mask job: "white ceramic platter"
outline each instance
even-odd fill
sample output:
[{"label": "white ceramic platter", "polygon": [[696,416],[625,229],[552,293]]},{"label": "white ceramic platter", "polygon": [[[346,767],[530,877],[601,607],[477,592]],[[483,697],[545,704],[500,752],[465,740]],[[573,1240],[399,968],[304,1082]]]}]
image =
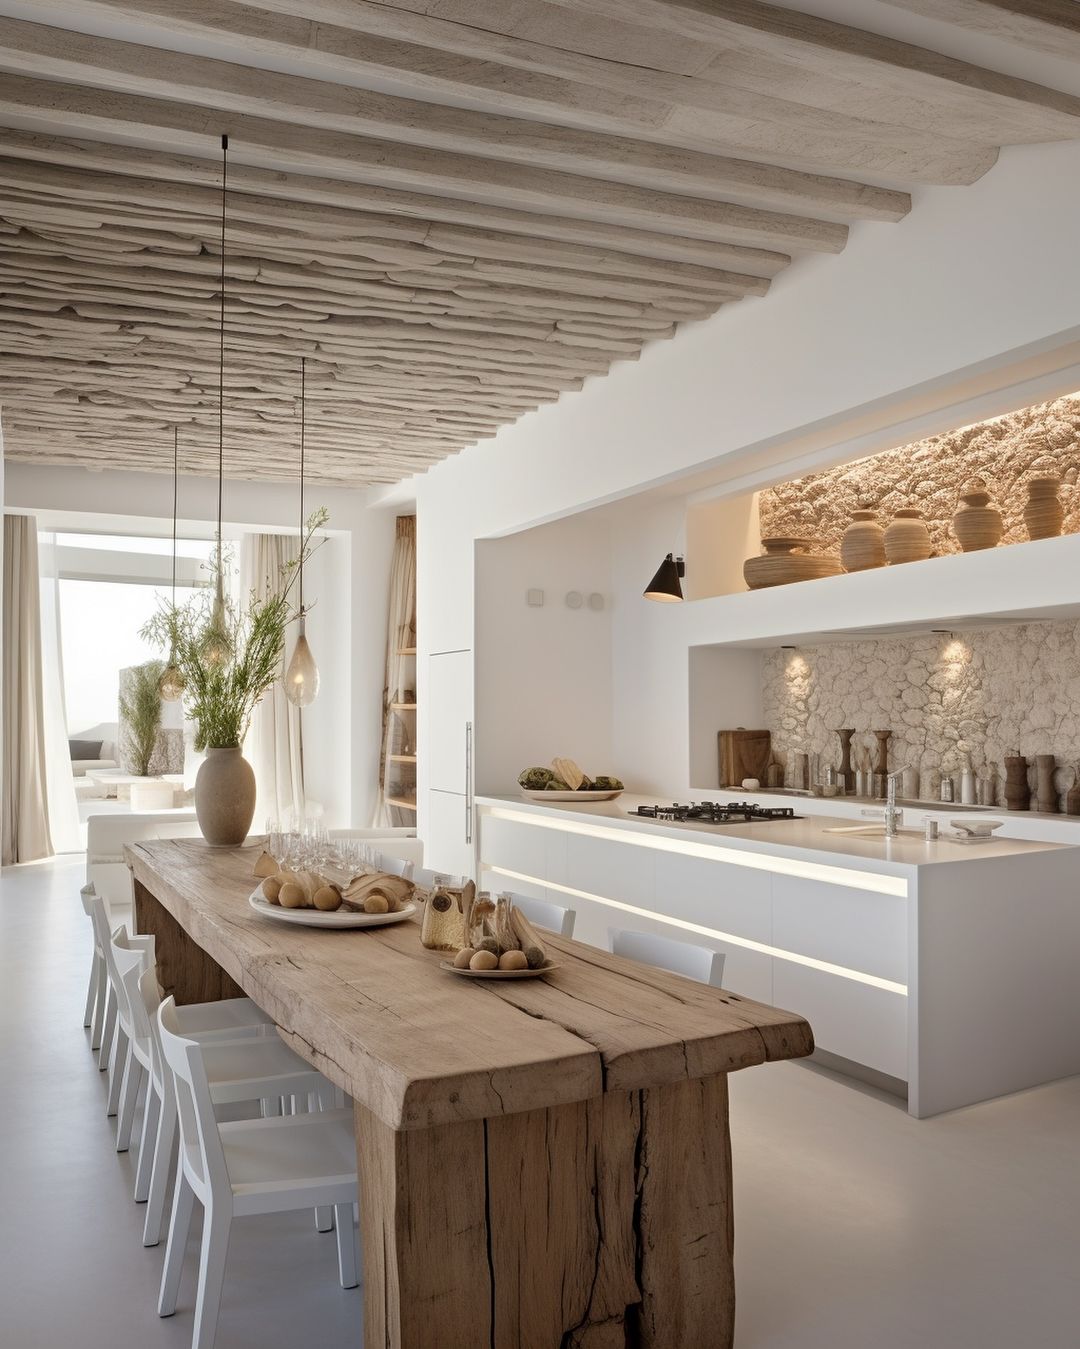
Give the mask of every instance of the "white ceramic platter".
[{"label": "white ceramic platter", "polygon": [[397,911],[383,914],[358,913],[344,908],[334,911],[322,911],[308,908],[290,909],[270,904],[257,889],[249,897],[249,905],[257,913],[266,918],[284,923],[318,928],[347,929],[383,926],[405,920],[416,911],[416,905],[410,902]]},{"label": "white ceramic platter", "polygon": [[456,968],[451,961],[441,961],[439,967],[454,974],[475,979],[486,979],[509,980],[541,977],[559,968],[559,963],[548,961],[541,967],[533,969],[515,970],[476,970]]},{"label": "white ceramic platter", "polygon": [[524,797],[530,800],[540,802],[574,802],[582,804],[611,801],[621,795],[622,789],[599,791],[594,790],[586,791],[536,791],[524,789],[520,789]]}]

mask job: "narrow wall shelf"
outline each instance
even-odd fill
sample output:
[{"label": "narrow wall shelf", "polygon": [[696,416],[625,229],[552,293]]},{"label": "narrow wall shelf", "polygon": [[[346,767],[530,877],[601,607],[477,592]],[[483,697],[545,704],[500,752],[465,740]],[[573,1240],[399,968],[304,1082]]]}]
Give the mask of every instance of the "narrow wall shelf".
[{"label": "narrow wall shelf", "polygon": [[405,656],[416,655],[417,651],[417,647],[413,646],[412,647],[400,648],[396,651],[398,655]]},{"label": "narrow wall shelf", "polygon": [[403,702],[390,703],[391,710],[396,711],[403,711],[416,710],[418,705],[414,702],[405,703]]},{"label": "narrow wall shelf", "polygon": [[390,754],[388,757],[390,761],[398,763],[413,764],[417,763],[417,756],[413,754]]},{"label": "narrow wall shelf", "polygon": [[401,798],[389,797],[385,799],[387,805],[412,811],[416,811],[417,807],[417,803],[415,798]]}]

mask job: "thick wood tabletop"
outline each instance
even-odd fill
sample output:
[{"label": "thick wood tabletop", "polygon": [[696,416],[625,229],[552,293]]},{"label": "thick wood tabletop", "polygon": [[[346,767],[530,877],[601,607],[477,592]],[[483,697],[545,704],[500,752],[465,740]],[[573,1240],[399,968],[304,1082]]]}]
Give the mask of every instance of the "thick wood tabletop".
[{"label": "thick wood tabletop", "polygon": [[381,928],[328,930],[286,925],[259,917],[248,905],[258,848],[217,849],[196,838],[129,844],[124,851],[134,875],[191,937],[277,1024],[288,1043],[393,1129],[417,1129],[586,1100],[607,1091],[631,1091],[805,1055],[814,1049],[810,1026],[796,1015],[625,960],[579,942],[545,936],[559,969],[547,978],[506,982],[466,980],[438,968],[445,955],[424,949],[414,919]]}]

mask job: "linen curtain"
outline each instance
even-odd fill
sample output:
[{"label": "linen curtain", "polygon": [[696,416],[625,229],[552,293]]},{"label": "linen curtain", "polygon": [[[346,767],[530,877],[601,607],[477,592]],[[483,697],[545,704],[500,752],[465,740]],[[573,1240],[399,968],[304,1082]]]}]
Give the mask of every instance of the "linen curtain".
[{"label": "linen curtain", "polygon": [[53,855],[48,812],[36,521],[29,516],[5,515],[3,549],[2,648],[2,824],[0,828],[0,852],[4,865],[35,860]]},{"label": "linen curtain", "polygon": [[[380,767],[380,783],[374,826],[416,826],[416,814],[388,803],[392,764],[388,756],[400,753],[415,753],[415,714],[400,715],[391,711],[391,703],[405,701],[402,695],[407,687],[413,687],[416,667],[400,651],[415,646],[416,564],[416,521],[414,516],[398,516],[396,523],[396,534],[391,566],[385,678],[383,696],[383,728]],[[412,784],[415,778],[411,774],[407,780]]]},{"label": "linen curtain", "polygon": [[81,852],[86,846],[85,828],[80,822],[71,763],[65,693],[56,533],[38,530],[38,554],[41,630],[41,663],[45,734],[46,796],[50,831],[54,853]]},{"label": "linen curtain", "polygon": [[[279,678],[256,707],[244,749],[256,777],[256,828],[269,819],[285,822],[290,812],[303,810],[304,796],[300,710],[285,697],[283,681]],[[240,587],[242,604],[253,593],[258,600],[264,598],[281,584],[282,568],[296,556],[296,536],[271,534],[245,534],[242,540],[240,560]],[[295,637],[290,628],[286,641],[282,664],[288,659]]]}]

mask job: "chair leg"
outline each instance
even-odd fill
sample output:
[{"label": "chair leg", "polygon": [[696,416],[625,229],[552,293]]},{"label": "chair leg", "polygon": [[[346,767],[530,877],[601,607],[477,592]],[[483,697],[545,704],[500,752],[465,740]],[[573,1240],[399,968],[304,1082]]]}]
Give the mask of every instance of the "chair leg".
[{"label": "chair leg", "polygon": [[184,1174],[182,1163],[177,1170],[175,1191],[158,1301],[158,1315],[164,1317],[175,1313],[194,1200],[194,1194]]},{"label": "chair leg", "polygon": [[117,1026],[117,1007],[114,989],[109,985],[106,990],[105,1009],[103,1026],[100,1043],[98,1064],[99,1070],[104,1071],[110,1064]]},{"label": "chair leg", "polygon": [[154,1148],[152,1169],[147,1198],[147,1207],[144,1224],[143,1246],[155,1246],[160,1243],[169,1175],[175,1148],[175,1140],[177,1119],[175,1101],[171,1096],[160,1104],[157,1133]]},{"label": "chair leg", "polygon": [[356,1287],[359,1282],[359,1267],[357,1235],[353,1222],[353,1207],[352,1203],[334,1205],[336,1222],[340,1285],[346,1289]]},{"label": "chair leg", "polygon": [[213,1349],[216,1333],[231,1225],[231,1214],[217,1210],[211,1205],[206,1208],[204,1216],[198,1287],[195,1310],[192,1349]]},{"label": "chair leg", "polygon": [[160,1107],[160,1101],[151,1077],[147,1074],[143,1119],[134,1192],[135,1203],[143,1203],[148,1199]]},{"label": "chair leg", "polygon": [[[328,1082],[325,1088],[321,1088],[308,1094],[308,1111],[312,1113],[330,1108],[328,1102],[332,1097],[332,1090]],[[322,1233],[326,1233],[334,1229],[335,1221],[335,1216],[333,1208],[329,1206],[320,1206],[315,1208],[315,1222],[316,1230]]]},{"label": "chair leg", "polygon": [[91,1027],[96,1003],[98,976],[98,959],[95,951],[92,957],[88,983],[87,997],[85,1005],[83,1027],[87,1028]]},{"label": "chair leg", "polygon": [[128,1151],[130,1144],[139,1090],[145,1070],[131,1052],[130,1045],[122,1089],[117,1128],[117,1151]]},{"label": "chair leg", "polygon": [[99,955],[95,955],[95,964],[97,971],[95,990],[95,1001],[91,1029],[91,1049],[99,1054],[99,1067],[106,1007],[107,979],[103,961]]},{"label": "chair leg", "polygon": [[113,1116],[117,1114],[121,1100],[123,1083],[131,1053],[128,1037],[121,1026],[117,1025],[112,1048],[107,1106],[107,1116]]}]

